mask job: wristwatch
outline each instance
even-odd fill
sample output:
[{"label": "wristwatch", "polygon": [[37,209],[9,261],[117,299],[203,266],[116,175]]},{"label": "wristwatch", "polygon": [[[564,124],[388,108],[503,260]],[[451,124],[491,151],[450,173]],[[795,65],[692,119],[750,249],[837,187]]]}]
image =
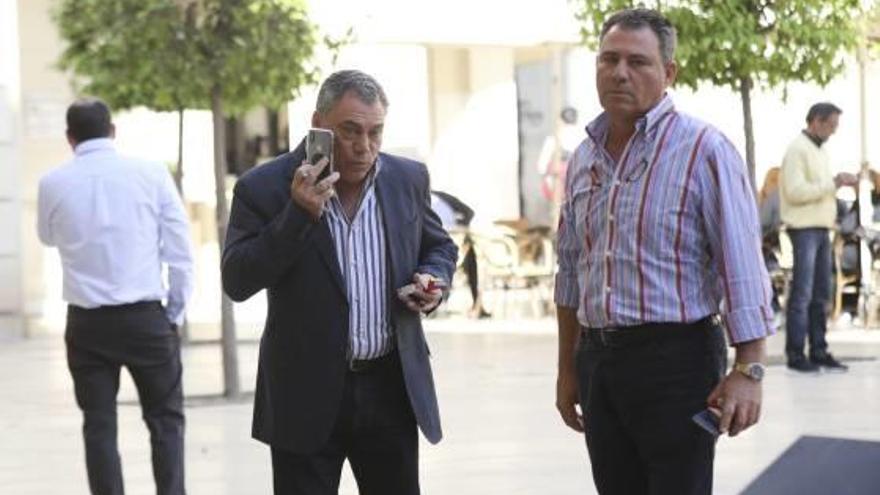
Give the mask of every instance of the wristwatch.
[{"label": "wristwatch", "polygon": [[734,370],[743,374],[753,380],[759,382],[763,379],[765,372],[765,366],[761,363],[757,362],[747,363],[743,363],[735,362],[733,368]]}]

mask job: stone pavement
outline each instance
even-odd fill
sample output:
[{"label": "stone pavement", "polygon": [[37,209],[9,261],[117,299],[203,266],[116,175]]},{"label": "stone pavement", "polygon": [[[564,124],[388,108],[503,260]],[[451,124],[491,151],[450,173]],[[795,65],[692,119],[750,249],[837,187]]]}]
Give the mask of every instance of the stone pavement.
[{"label": "stone pavement", "polygon": [[[469,494],[552,495],[595,493],[590,478],[588,461],[582,439],[562,425],[554,408],[556,343],[553,319],[494,320],[474,321],[454,317],[427,321],[446,435],[437,447],[422,443],[422,482],[425,495]],[[768,369],[762,423],[736,438],[720,439],[716,461],[716,494],[736,494],[802,434],[880,440],[880,359],[880,330],[843,329],[828,334],[835,354],[850,359],[851,371],[845,374],[797,375],[779,364]],[[0,495],[87,495],[79,416],[65,362],[63,339],[57,334],[21,342],[0,343]],[[235,404],[198,398],[221,391],[219,348],[215,345],[191,345],[184,350],[185,391],[190,398],[187,409],[187,481],[189,494],[271,494],[269,449],[249,438],[251,404],[248,398]],[[148,440],[130,380],[124,373],[119,412],[120,447],[127,492],[134,495],[154,493],[151,477]],[[240,345],[242,385],[253,388],[257,346],[251,341]],[[355,485],[346,467],[341,494],[356,494]],[[783,336],[771,338],[772,361],[778,362]],[[252,325],[241,331],[244,337],[255,337],[258,331]]]}]

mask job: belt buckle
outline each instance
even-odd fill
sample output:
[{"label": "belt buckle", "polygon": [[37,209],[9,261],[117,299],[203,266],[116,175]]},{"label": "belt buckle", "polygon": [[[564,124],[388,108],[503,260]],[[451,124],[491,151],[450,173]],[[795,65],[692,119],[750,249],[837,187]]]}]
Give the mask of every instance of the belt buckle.
[{"label": "belt buckle", "polygon": [[348,367],[349,371],[356,373],[362,372],[369,367],[367,361],[363,360],[351,359],[348,363]]},{"label": "belt buckle", "polygon": [[620,330],[616,327],[606,327],[601,329],[600,330],[600,340],[605,347],[613,347],[614,341],[614,333]]}]

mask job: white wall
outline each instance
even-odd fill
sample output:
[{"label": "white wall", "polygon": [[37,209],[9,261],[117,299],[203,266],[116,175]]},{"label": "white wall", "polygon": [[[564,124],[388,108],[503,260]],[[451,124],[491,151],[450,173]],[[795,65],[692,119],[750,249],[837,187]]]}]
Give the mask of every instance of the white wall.
[{"label": "white wall", "polygon": [[25,333],[22,315],[23,296],[22,292],[21,200],[19,181],[21,162],[20,153],[19,106],[18,39],[18,15],[15,1],[0,1],[0,48],[0,91],[0,229],[4,234],[0,239],[0,340],[21,336]]}]

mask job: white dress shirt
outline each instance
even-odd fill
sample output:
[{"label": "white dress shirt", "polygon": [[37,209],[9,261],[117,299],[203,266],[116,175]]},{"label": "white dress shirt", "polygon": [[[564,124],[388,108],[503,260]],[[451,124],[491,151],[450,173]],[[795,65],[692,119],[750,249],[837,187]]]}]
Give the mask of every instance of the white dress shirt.
[{"label": "white dress shirt", "polygon": [[[120,156],[109,138],[90,139],[77,145],[73,159],[46,174],[40,181],[38,200],[38,235],[45,245],[58,247],[63,267],[63,297],[68,303],[85,308],[133,303],[141,301],[164,300],[169,321],[179,325],[183,320],[186,303],[192,291],[193,263],[187,216],[170,174],[163,165]],[[163,275],[163,265],[167,266],[167,291]]]}]

